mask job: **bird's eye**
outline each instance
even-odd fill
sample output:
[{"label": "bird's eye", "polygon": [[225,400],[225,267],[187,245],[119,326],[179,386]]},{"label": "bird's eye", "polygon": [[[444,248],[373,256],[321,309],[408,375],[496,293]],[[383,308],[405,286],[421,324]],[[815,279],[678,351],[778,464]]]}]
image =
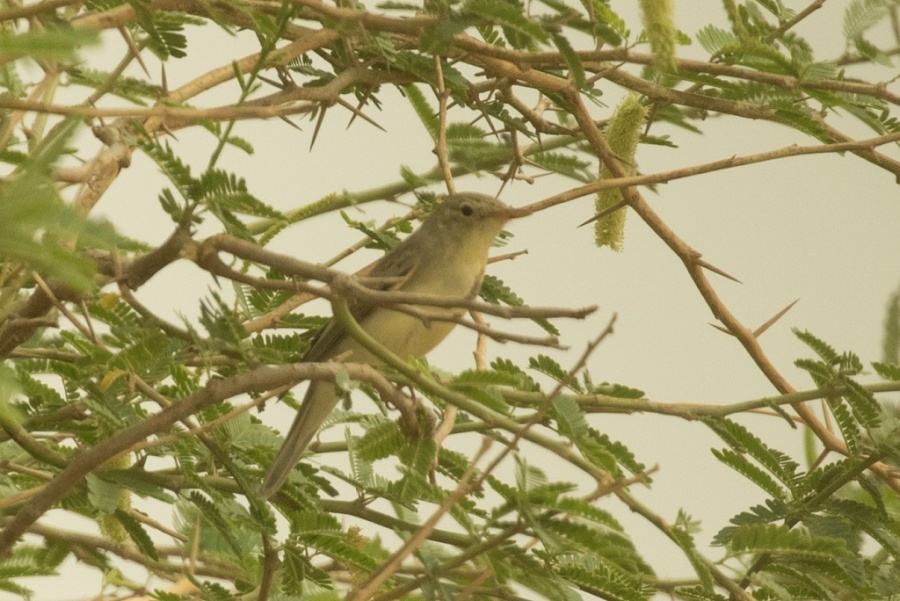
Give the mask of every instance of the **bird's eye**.
[{"label": "bird's eye", "polygon": [[472,206],[467,204],[463,204],[460,208],[461,213],[466,217],[471,216],[474,212],[474,210]]}]

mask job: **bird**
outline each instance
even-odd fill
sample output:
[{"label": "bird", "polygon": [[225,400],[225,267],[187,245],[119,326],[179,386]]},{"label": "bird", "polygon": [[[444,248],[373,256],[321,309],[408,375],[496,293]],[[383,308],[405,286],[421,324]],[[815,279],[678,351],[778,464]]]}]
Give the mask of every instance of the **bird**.
[{"label": "bird", "polygon": [[[509,220],[531,214],[527,209],[516,209],[491,196],[472,192],[449,194],[423,221],[417,230],[388,252],[373,265],[367,277],[380,282],[379,289],[428,294],[457,298],[473,299],[479,291],[487,263],[490,246]],[[423,357],[441,342],[452,330],[456,323],[432,319],[425,320],[384,306],[364,303],[351,304],[351,314],[365,331],[387,349],[402,358]],[[340,397],[333,382],[312,380],[289,430],[258,491],[260,499],[268,499],[280,489]],[[377,365],[379,361],[346,332],[333,317],[323,328],[304,356],[302,362],[322,362],[336,359]],[[464,309],[419,306],[428,313],[456,317],[464,314]]]}]

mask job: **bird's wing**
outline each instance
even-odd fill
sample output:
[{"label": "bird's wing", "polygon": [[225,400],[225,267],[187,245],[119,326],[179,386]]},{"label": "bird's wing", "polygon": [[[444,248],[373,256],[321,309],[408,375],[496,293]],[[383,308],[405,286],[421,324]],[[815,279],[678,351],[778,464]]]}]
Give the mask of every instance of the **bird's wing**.
[{"label": "bird's wing", "polygon": [[[375,290],[388,291],[401,289],[405,283],[412,275],[418,262],[414,254],[405,251],[408,247],[402,248],[397,247],[374,264],[366,273],[362,272],[366,277],[377,278],[391,278],[381,282],[376,282],[368,286]],[[318,362],[330,359],[337,345],[344,338],[344,328],[332,317],[320,331],[313,341],[302,361],[307,362]],[[358,323],[362,323],[375,306],[367,303],[354,303],[350,305],[350,313]]]}]

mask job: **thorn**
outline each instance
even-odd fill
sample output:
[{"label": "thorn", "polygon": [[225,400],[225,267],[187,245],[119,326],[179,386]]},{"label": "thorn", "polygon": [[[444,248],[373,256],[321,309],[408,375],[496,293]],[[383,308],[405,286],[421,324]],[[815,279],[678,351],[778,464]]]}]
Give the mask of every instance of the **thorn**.
[{"label": "thorn", "polygon": [[724,333],[730,335],[734,335],[728,329],[723,326],[720,325],[715,323],[709,323],[710,326]]},{"label": "thorn", "polygon": [[359,112],[363,106],[365,106],[371,96],[371,90],[366,90],[364,95],[359,101],[359,103],[355,111],[351,109],[353,114],[348,122],[346,129],[350,129],[349,128],[355,120],[356,116],[362,114]]},{"label": "thorn", "polygon": [[[354,116],[351,119],[347,126],[349,128],[356,116],[360,117],[385,133],[387,131],[376,122],[361,111],[359,107],[354,107],[344,100],[339,98],[337,102],[352,112]],[[360,106],[362,106],[362,101]]]},{"label": "thorn", "polygon": [[287,86],[285,85],[284,81],[276,81],[259,74],[257,74],[257,78],[262,81],[280,90],[285,90]]},{"label": "thorn", "polygon": [[123,25],[119,25],[117,28],[120,33],[123,37],[130,51],[147,76],[150,77],[149,72],[141,56],[140,51],[137,47],[132,37],[128,31]]},{"label": "thorn", "polygon": [[473,125],[477,124],[480,120],[484,119],[491,132],[492,135],[499,140],[503,139],[502,138],[502,132],[497,130],[495,126],[488,113],[482,108],[480,108],[480,112],[474,119],[469,122],[469,125]]},{"label": "thorn", "polygon": [[178,139],[174,132],[171,130],[165,122],[161,122],[159,126],[164,132],[170,136],[175,140],[178,141]]},{"label": "thorn", "polygon": [[724,271],[714,266],[703,259],[698,258],[694,260],[696,264],[732,281],[743,284],[740,280]]},{"label": "thorn", "polygon": [[161,82],[162,96],[166,98],[169,94],[167,75],[165,67],[165,63],[161,63]]},{"label": "thorn", "polygon": [[323,106],[320,113],[316,123],[315,127],[310,144],[310,152],[313,148],[314,144],[316,140],[325,116],[327,109]]},{"label": "thorn", "polygon": [[282,85],[280,86],[282,89],[295,88],[296,85],[290,71],[288,66],[282,65],[275,68]]},{"label": "thorn", "polygon": [[599,213],[596,214],[587,220],[577,226],[578,227],[582,227],[600,219],[628,205],[625,199],[621,201]]},{"label": "thorn", "polygon": [[790,310],[800,299],[798,298],[789,304],[784,308],[777,313],[753,332],[754,337],[757,337],[763,333],[772,325]]},{"label": "thorn", "polygon": [[280,119],[299,131],[303,131],[301,127],[293,122],[288,117],[284,115],[280,115],[279,117]]},{"label": "thorn", "polygon": [[345,102],[344,105],[351,110],[351,117],[348,121],[347,126],[346,124],[345,130],[349,130],[350,127],[355,120],[357,116],[361,114],[360,110],[362,106],[363,106],[365,102],[365,98],[360,100],[360,101],[355,110],[351,108]]}]

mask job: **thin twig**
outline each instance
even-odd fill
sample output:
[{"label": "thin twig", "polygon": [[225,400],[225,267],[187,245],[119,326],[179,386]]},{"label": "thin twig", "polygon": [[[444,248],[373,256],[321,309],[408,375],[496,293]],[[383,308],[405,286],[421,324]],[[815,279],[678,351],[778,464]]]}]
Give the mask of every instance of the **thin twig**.
[{"label": "thin twig", "polygon": [[443,174],[443,178],[449,194],[455,193],[455,186],[446,149],[447,105],[449,94],[445,87],[441,59],[441,55],[435,55],[433,59],[437,83],[436,88],[439,107],[439,124],[434,152],[438,159],[439,166]]},{"label": "thin twig", "polygon": [[[691,278],[714,315],[738,340],[762,372],[778,391],[783,394],[794,392],[793,388],[770,360],[751,331],[739,321],[723,302],[707,278],[703,267],[696,262],[700,254],[674,233],[652,209],[634,187],[623,187],[622,192],[629,205],[683,262]],[[625,176],[617,160],[613,159],[608,145],[594,125],[577,91],[571,90],[566,94],[574,115],[581,126],[590,144],[616,177]],[[848,453],[845,443],[827,429],[805,404],[797,403],[792,407],[826,447],[843,455]],[[884,482],[900,492],[900,482],[890,479],[891,468],[883,463],[876,463],[871,468]]]},{"label": "thin twig", "polygon": [[394,574],[400,566],[403,560],[411,554],[426,541],[440,519],[450,511],[452,507],[470,492],[471,488],[469,482],[475,471],[475,467],[490,447],[490,440],[483,440],[482,445],[470,462],[454,490],[443,500],[439,506],[414,534],[387,560],[382,562],[379,567],[368,576],[361,584],[356,586],[345,598],[349,601],[364,601],[370,599],[376,590]]},{"label": "thin twig", "polygon": [[93,335],[92,331],[75,316],[55,295],[51,288],[37,272],[32,272],[32,276],[39,287],[47,296],[53,304],[84,337],[92,343],[101,347],[104,347]]},{"label": "thin twig", "polygon": [[[797,156],[846,152],[855,150],[859,151],[893,143],[900,142],[900,131],[888,134],[861,140],[806,146],[792,145],[769,151],[750,155],[738,156],[663,172],[630,176],[624,175],[595,181],[589,184],[571,189],[527,206],[535,212],[579,198],[591,195],[603,190],[633,186],[642,186],[660,184],[726,169]],[[587,223],[597,218],[593,216]],[[614,208],[620,208],[627,202]]]},{"label": "thin twig", "polygon": [[[274,367],[262,367],[227,378],[209,381],[203,388],[156,414],[120,431],[71,457],[66,466],[56,477],[31,496],[29,504],[23,505],[0,533],[0,558],[8,556],[14,544],[38,518],[58,503],[60,499],[76,486],[90,473],[118,455],[125,452],[144,439],[158,433],[168,431],[174,424],[206,407],[237,395],[252,392],[263,392],[300,381],[321,372],[321,364],[294,364]],[[354,379],[368,379],[372,374],[372,367],[345,363],[342,368]],[[370,383],[377,384],[380,380],[372,379]]]},{"label": "thin twig", "polygon": [[[459,308],[476,311],[504,318],[550,318],[559,317],[581,319],[597,310],[595,306],[576,309],[502,306],[463,298],[452,298],[438,295],[374,290],[365,286],[346,273],[266,250],[252,243],[221,233],[195,245],[187,254],[195,263],[214,274],[264,288],[289,289],[293,287],[326,298],[334,298],[335,294],[330,290],[298,282],[282,282],[252,277],[232,269],[217,257],[217,251],[225,251],[240,258],[265,265],[289,276],[312,279],[328,283],[339,294],[377,305],[389,305],[399,310],[405,310],[404,305],[419,305],[443,308]],[[439,319],[421,311],[419,316],[424,319]]]},{"label": "thin twig", "polygon": [[801,11],[797,13],[794,17],[783,23],[766,37],[766,42],[771,43],[780,37],[814,12],[820,9],[824,4],[825,0],[815,0]]}]

